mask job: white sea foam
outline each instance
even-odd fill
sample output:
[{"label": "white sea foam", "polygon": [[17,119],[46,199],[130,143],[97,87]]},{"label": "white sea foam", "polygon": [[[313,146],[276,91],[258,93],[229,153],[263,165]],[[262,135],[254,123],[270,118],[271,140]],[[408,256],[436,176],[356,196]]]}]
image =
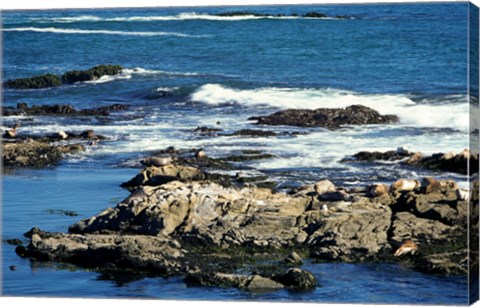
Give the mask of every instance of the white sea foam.
[{"label": "white sea foam", "polygon": [[457,97],[455,103],[429,104],[416,103],[406,95],[398,94],[364,94],[348,91],[332,89],[310,89],[288,88],[262,88],[250,90],[241,90],[230,88],[217,84],[207,84],[202,86],[190,96],[191,100],[213,105],[233,103],[249,106],[265,105],[283,109],[289,109],[343,108],[356,104],[363,105],[374,109],[383,114],[394,114],[400,117],[401,124],[416,127],[428,127],[451,128],[463,130],[468,130],[469,120],[469,107],[466,95],[463,103],[459,103]]},{"label": "white sea foam", "polygon": [[123,69],[123,71],[127,74],[149,75],[154,75],[158,74],[176,76],[196,76],[201,74],[194,72],[184,72],[170,71],[147,69],[146,69],[138,67],[137,68],[129,69]]},{"label": "white sea foam", "polygon": [[101,30],[68,29],[64,28],[47,27],[45,28],[31,27],[21,27],[17,28],[5,28],[1,31],[11,32],[9,31],[22,32],[36,32],[47,33],[70,34],[98,34],[111,35],[134,36],[147,36],[145,37],[154,36],[164,36],[187,37],[208,37],[204,35],[191,35],[182,33],[174,32],[147,32],[125,31]]},{"label": "white sea foam", "polygon": [[63,23],[86,22],[140,22],[163,21],[201,20],[220,21],[241,21],[246,20],[269,19],[312,19],[335,20],[340,19],[335,17],[312,18],[297,16],[257,16],[253,15],[233,16],[221,16],[191,12],[186,13],[181,13],[177,15],[163,15],[141,16],[117,17],[102,17],[91,15],[85,15],[66,17],[40,18],[32,18],[33,21],[45,23]]}]

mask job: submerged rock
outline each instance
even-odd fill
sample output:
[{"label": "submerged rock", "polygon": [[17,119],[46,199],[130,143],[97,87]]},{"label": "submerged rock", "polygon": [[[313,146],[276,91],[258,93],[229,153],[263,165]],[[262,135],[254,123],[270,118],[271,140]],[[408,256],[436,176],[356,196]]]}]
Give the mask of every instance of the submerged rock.
[{"label": "submerged rock", "polygon": [[248,120],[256,120],[257,124],[266,125],[284,125],[304,127],[321,127],[333,130],[338,129],[345,125],[389,124],[398,123],[398,117],[394,115],[381,115],[376,111],[370,108],[360,105],[353,105],[344,109],[340,108],[321,108],[313,110],[297,109],[290,109],[277,112],[267,116],[252,117]]}]

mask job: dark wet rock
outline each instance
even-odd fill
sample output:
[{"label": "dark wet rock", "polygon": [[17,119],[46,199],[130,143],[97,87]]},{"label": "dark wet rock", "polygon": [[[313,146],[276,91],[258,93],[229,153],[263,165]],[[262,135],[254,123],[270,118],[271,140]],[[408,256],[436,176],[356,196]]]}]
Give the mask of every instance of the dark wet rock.
[{"label": "dark wet rock", "polygon": [[233,11],[231,12],[226,12],[215,14],[216,16],[223,17],[238,17],[246,16],[265,17],[270,17],[275,15],[267,14],[262,14],[253,12],[245,11]]},{"label": "dark wet rock", "polygon": [[47,88],[61,86],[62,84],[60,78],[52,74],[46,74],[27,78],[22,78],[18,79],[8,80],[3,83],[4,87],[8,88],[19,89],[32,89]]},{"label": "dark wet rock", "polygon": [[245,284],[249,276],[245,275],[223,273],[217,272],[215,273],[201,273],[189,274],[184,280],[188,286],[200,286],[213,287],[230,288],[232,287],[239,288],[241,284]]},{"label": "dark wet rock", "polygon": [[469,271],[468,263],[469,255],[469,250],[466,248],[459,250],[433,254],[425,256],[420,257],[416,257],[413,262],[415,269],[422,272],[431,274],[452,275],[467,275]]},{"label": "dark wet rock", "polygon": [[68,84],[72,84],[76,82],[92,81],[98,79],[103,76],[108,75],[116,75],[120,73],[123,68],[119,65],[99,65],[86,70],[75,70],[69,71],[63,74],[61,79],[63,83]]},{"label": "dark wet rock", "polygon": [[288,15],[286,14],[277,14],[259,13],[248,11],[232,11],[230,12],[226,12],[215,14],[216,16],[223,17],[243,17],[247,16],[262,17],[294,17],[313,18],[317,18],[321,19],[324,18],[333,17],[339,19],[346,19],[351,17],[338,15],[336,16],[329,16],[325,14],[318,12],[314,11],[303,14],[293,13]]},{"label": "dark wet rock", "polygon": [[316,288],[318,283],[314,275],[309,271],[297,268],[292,268],[281,274],[275,274],[272,279],[284,285],[289,288],[297,290],[310,290]]},{"label": "dark wet rock", "polygon": [[413,167],[423,168],[463,174],[469,174],[478,173],[479,156],[471,154],[469,150],[465,150],[459,153],[439,153],[429,156],[425,156],[418,152],[400,151],[397,149],[396,151],[374,152],[363,151],[355,154],[342,160],[342,162],[346,162],[363,161],[367,162],[384,161],[398,161],[400,164]]},{"label": "dark wet rock", "polygon": [[375,152],[362,151],[362,152],[357,153],[352,156],[353,159],[346,159],[343,161],[361,161],[372,162],[381,160],[384,161],[397,161],[405,158],[408,155],[404,155],[400,154],[396,151],[379,152],[375,151]]},{"label": "dark wet rock", "polygon": [[77,110],[71,105],[34,105],[30,107],[25,103],[18,103],[16,108],[10,107],[3,107],[2,112],[3,116],[19,116],[17,115],[26,116],[106,116],[110,115],[110,111],[122,111],[128,109],[128,105],[120,104],[115,104],[91,109],[87,109]]},{"label": "dark wet rock", "polygon": [[423,157],[417,160],[408,160],[404,163],[411,166],[423,167],[428,169],[445,171],[450,172],[454,172],[462,174],[469,174],[478,173],[479,155],[473,155],[468,151],[466,150],[458,154],[452,153],[442,153],[434,154],[430,156]]},{"label": "dark wet rock", "polygon": [[234,136],[239,136],[258,137],[266,137],[277,136],[277,133],[272,131],[264,130],[244,129],[233,132],[231,135]]},{"label": "dark wet rock", "polygon": [[231,162],[242,162],[246,161],[259,160],[275,158],[276,156],[272,154],[264,153],[260,153],[258,154],[253,154],[233,155],[227,156],[220,159],[218,160],[221,160]]},{"label": "dark wet rock", "polygon": [[256,120],[257,124],[266,125],[285,125],[303,127],[321,127],[334,130],[340,128],[345,125],[389,124],[398,123],[398,117],[394,115],[381,115],[376,111],[370,108],[360,105],[353,105],[344,109],[340,108],[320,108],[315,110],[297,109],[290,109],[277,112],[267,116],[252,117],[248,120]]},{"label": "dark wet rock", "polygon": [[77,212],[69,210],[59,209],[47,209],[46,212],[53,215],[61,215],[73,217],[79,216],[79,214]]},{"label": "dark wet rock", "polygon": [[305,14],[304,13],[303,17],[312,18],[325,18],[328,16],[322,13],[316,12],[309,12]]},{"label": "dark wet rock", "polygon": [[223,130],[223,129],[207,127],[206,126],[202,126],[194,129],[193,132],[201,135],[210,136],[214,136],[218,134],[218,132],[224,131]]},{"label": "dark wet rock", "polygon": [[11,271],[16,271],[17,269],[18,268],[14,265],[10,265],[9,268]]}]

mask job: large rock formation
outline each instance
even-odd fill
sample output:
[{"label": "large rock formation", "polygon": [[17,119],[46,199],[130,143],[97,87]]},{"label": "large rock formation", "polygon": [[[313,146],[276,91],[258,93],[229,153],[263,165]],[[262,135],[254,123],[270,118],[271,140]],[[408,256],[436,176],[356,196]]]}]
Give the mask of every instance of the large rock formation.
[{"label": "large rock formation", "polygon": [[[126,184],[132,192],[126,199],[96,215],[77,222],[69,227],[69,233],[49,233],[33,228],[27,235],[31,243],[16,248],[20,256],[66,262],[103,269],[133,270],[160,275],[183,275],[189,285],[236,287],[250,291],[286,288],[307,290],[316,286],[316,279],[311,273],[289,266],[303,264],[300,255],[320,261],[394,261],[393,252],[407,240],[413,240],[418,247],[415,255],[401,255],[400,259],[420,271],[444,274],[466,274],[467,264],[462,257],[468,256],[467,239],[468,198],[462,198],[456,182],[427,178],[407,189],[399,189],[399,182],[411,182],[403,179],[375,191],[383,193],[372,193],[372,187],[349,189],[338,187],[327,179],[283,193],[250,185],[236,186],[229,183],[226,175],[210,174],[194,166],[179,164],[180,157],[174,156],[170,159],[144,160],[146,168]],[[251,274],[238,274],[238,268],[250,267]],[[260,259],[274,264],[268,268],[262,267]],[[173,155],[180,152],[172,148],[165,151]]]},{"label": "large rock formation", "polygon": [[360,105],[353,105],[346,108],[321,108],[313,110],[297,109],[291,109],[280,111],[267,116],[250,117],[249,120],[256,120],[259,125],[284,125],[304,127],[322,127],[333,130],[345,125],[356,125],[379,124],[390,124],[398,122],[398,117],[394,115],[381,115],[376,111],[370,108]]}]

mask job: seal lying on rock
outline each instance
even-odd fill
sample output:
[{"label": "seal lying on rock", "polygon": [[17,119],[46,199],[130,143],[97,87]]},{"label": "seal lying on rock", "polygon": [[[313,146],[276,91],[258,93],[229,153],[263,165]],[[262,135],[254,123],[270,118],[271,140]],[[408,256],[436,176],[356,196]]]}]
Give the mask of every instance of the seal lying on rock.
[{"label": "seal lying on rock", "polygon": [[20,126],[20,123],[18,122],[16,122],[14,126],[10,129],[6,130],[4,134],[4,137],[9,138],[15,138],[17,135],[17,130]]},{"label": "seal lying on rock", "polygon": [[388,185],[384,184],[374,184],[366,187],[366,196],[371,197],[376,197],[384,195],[389,193],[389,189]]},{"label": "seal lying on rock", "polygon": [[144,165],[148,167],[151,166],[159,167],[171,164],[173,160],[173,158],[171,157],[149,157],[140,161],[143,165]]},{"label": "seal lying on rock", "polygon": [[402,245],[398,248],[394,254],[395,257],[410,253],[413,254],[417,251],[418,248],[416,243],[411,240],[405,240]]},{"label": "seal lying on rock", "polygon": [[392,192],[399,191],[412,191],[421,186],[421,183],[417,180],[398,179],[400,180],[395,181],[390,187],[390,191]]}]

